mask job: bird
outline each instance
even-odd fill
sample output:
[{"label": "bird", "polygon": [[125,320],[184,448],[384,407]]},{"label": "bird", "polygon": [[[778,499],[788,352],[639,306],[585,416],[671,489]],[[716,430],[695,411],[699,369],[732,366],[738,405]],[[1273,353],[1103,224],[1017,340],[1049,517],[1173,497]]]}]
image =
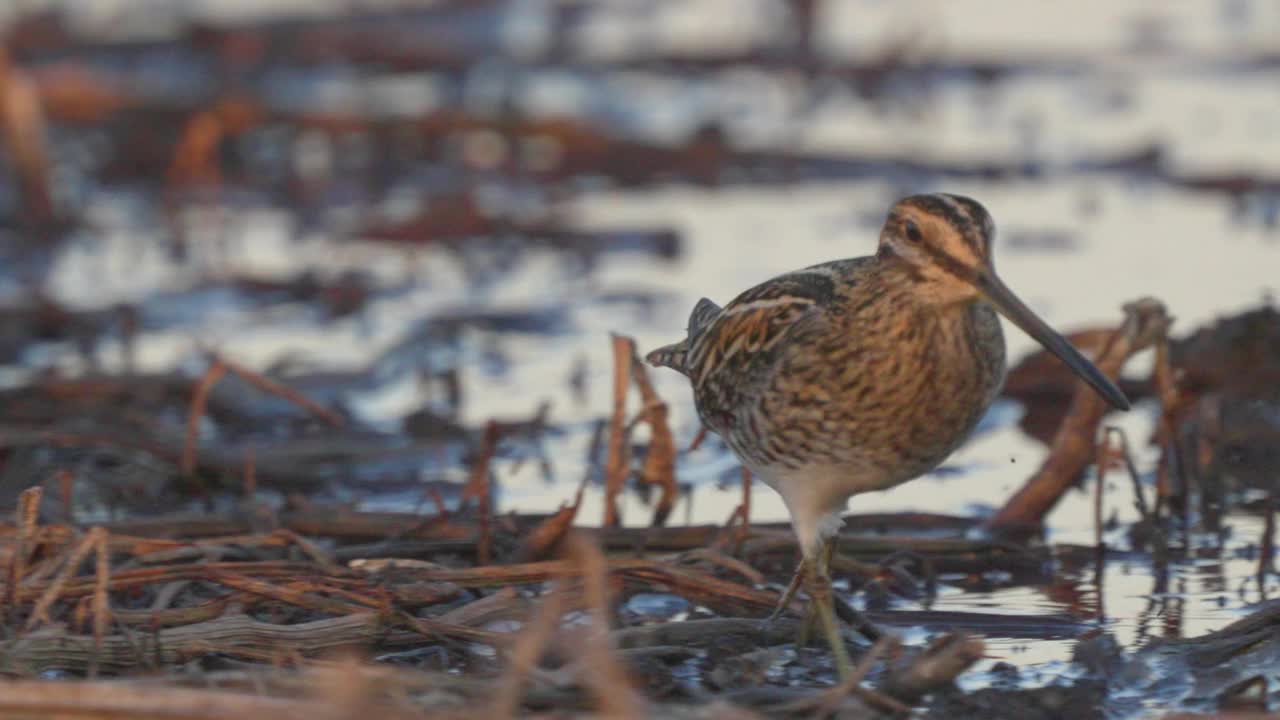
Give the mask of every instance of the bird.
[{"label": "bird", "polygon": [[990,213],[975,199],[945,192],[907,196],[893,204],[882,227],[875,255],[830,261],[782,274],[744,291],[723,307],[704,297],[692,309],[684,339],[646,354],[648,364],[678,371],[690,380],[698,417],[705,428],[719,435],[747,469],[782,496],[801,554],[799,565],[773,616],[786,608],[801,585],[811,600],[801,636],[815,618],[830,645],[836,670],[845,678],[852,668],[834,613],[829,564],[844,509],[852,495],[898,486],[932,470],[961,445],[999,394],[1006,371],[1006,347],[999,316],[1003,316],[1050,351],[1114,408],[1127,411],[1130,402],[1112,381],[1022,302],[996,274],[992,251],[996,228]]}]

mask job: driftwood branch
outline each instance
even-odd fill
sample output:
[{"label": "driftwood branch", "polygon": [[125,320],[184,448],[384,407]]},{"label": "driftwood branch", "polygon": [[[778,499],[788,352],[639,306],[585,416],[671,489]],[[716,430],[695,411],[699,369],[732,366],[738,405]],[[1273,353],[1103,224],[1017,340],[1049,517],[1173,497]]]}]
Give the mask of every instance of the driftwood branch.
[{"label": "driftwood branch", "polygon": [[164,665],[175,664],[212,652],[257,658],[284,657],[292,654],[309,655],[340,648],[364,648],[376,643],[393,646],[422,641],[422,635],[416,632],[393,629],[375,613],[370,612],[291,625],[282,625],[260,622],[244,615],[232,615],[190,625],[162,629],[153,633],[140,631],[128,635],[116,634],[104,636],[95,654],[94,637],[72,634],[61,628],[46,628],[3,644],[2,665],[9,672],[39,672],[50,669],[85,670],[96,656],[101,670],[118,671],[138,667],[143,659]]},{"label": "driftwood branch", "polygon": [[[1037,527],[1093,459],[1098,425],[1107,409],[1104,401],[1082,383],[1078,383],[1069,412],[1054,438],[1048,457],[1037,471],[1024,485],[986,524],[988,529],[997,532],[1018,532]],[[1108,377],[1115,378],[1132,355],[1151,346],[1165,336],[1171,321],[1163,305],[1154,299],[1147,298],[1125,305],[1126,318],[1096,359],[1096,364]]]}]

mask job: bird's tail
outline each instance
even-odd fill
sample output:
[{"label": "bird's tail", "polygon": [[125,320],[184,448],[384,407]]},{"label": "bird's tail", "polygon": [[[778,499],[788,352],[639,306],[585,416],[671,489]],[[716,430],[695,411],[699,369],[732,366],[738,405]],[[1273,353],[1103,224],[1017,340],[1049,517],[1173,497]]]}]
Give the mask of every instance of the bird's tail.
[{"label": "bird's tail", "polygon": [[650,352],[645,356],[645,360],[651,365],[657,367],[667,367],[675,370],[683,374],[688,375],[685,365],[688,348],[688,339],[660,347]]},{"label": "bird's tail", "polygon": [[685,340],[658,348],[647,354],[645,358],[648,363],[656,367],[669,367],[689,377],[686,361],[691,339],[697,336],[721,312],[721,307],[705,297],[695,305],[688,322],[688,336]]}]

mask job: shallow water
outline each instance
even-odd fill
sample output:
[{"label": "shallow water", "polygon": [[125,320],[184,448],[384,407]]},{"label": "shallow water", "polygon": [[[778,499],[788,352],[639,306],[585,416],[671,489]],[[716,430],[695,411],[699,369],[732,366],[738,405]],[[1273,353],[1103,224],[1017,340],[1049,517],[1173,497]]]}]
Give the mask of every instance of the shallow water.
[{"label": "shallow water", "polygon": [[[703,295],[723,303],[748,286],[789,269],[873,251],[878,225],[891,201],[907,192],[944,190],[978,197],[998,221],[997,262],[1003,279],[1056,328],[1115,325],[1123,303],[1150,294],[1167,304],[1178,332],[1257,304],[1276,288],[1280,259],[1280,203],[1273,185],[1235,197],[1186,185],[1188,176],[1280,174],[1280,89],[1273,61],[1280,11],[1268,3],[1228,2],[1160,6],[1102,1],[1074,5],[1069,15],[1030,17],[1024,3],[836,3],[817,40],[835,57],[871,57],[905,38],[909,54],[944,66],[922,83],[866,99],[833,82],[806,87],[795,74],[748,68],[701,74],[593,70],[590,65],[523,70],[509,100],[537,115],[569,114],[613,124],[638,137],[674,142],[709,120],[718,120],[737,147],[918,160],[935,168],[987,161],[1027,169],[1004,178],[899,167],[893,174],[801,166],[794,179],[730,177],[716,189],[676,182],[635,190],[587,180],[554,207],[580,228],[674,228],[682,247],[672,260],[641,252],[605,253],[587,268],[559,251],[531,249],[511,261],[509,246],[476,241],[457,253],[433,245],[414,251],[352,240],[332,226],[303,224],[294,210],[250,192],[216,220],[186,217],[198,240],[194,261],[176,266],[155,239],[155,199],[128,189],[95,187],[83,206],[97,230],[81,232],[54,259],[47,286],[51,296],[80,309],[137,301],[145,310],[137,357],[143,369],[195,368],[195,346],[212,346],[255,368],[295,355],[326,371],[363,369],[383,357],[383,369],[337,393],[371,427],[393,432],[405,414],[438,401],[414,372],[456,365],[464,395],[455,420],[474,428],[491,419],[524,419],[549,400],[557,432],[542,440],[551,475],[511,447],[496,460],[499,511],[546,512],[568,500],[586,472],[593,425],[610,412],[610,331],[632,335],[642,350],[680,338],[690,308]],[[1170,568],[1169,591],[1156,597],[1151,566],[1139,557],[1110,560],[1099,583],[1092,566],[1069,566],[1051,586],[1018,586],[978,592],[945,589],[931,609],[1048,615],[1103,626],[1131,648],[1156,635],[1197,635],[1224,625],[1261,598],[1245,548],[1260,536],[1260,519],[1239,515],[1223,558],[1208,550]],[[855,498],[853,512],[905,510],[982,515],[996,509],[1042,461],[1046,449],[1017,429],[1018,404],[1001,400],[975,436],[936,473],[891,491]],[[725,3],[685,1],[644,14],[610,2],[587,14],[573,39],[597,63],[664,50],[733,48],[771,37],[771,24],[747,14],[722,23]],[[367,272],[381,292],[357,315],[330,321],[303,304],[284,302],[266,311],[230,290],[192,289],[238,272],[285,279],[304,266],[330,277],[350,268]],[[722,523],[739,500],[736,463],[716,441],[680,457],[678,480],[688,486],[672,518],[689,523]],[[561,325],[524,332],[466,331],[457,349],[441,352],[426,343],[385,355],[430,316],[458,310],[544,311]],[[1075,640],[992,637],[986,666],[1006,660],[1050,681],[1065,671]],[[1091,478],[1081,492],[1070,492],[1049,519],[1054,543],[1093,543]],[[290,103],[346,102],[361,77],[302,73],[287,87]],[[671,371],[653,374],[682,447],[698,430],[687,382]],[[486,42],[538,45],[539,3],[515,3],[496,14],[508,32],[486,33]],[[1153,467],[1151,406],[1141,402],[1132,413],[1107,420],[1127,430],[1144,473]],[[416,486],[375,493],[360,487],[364,507],[411,509],[422,501]],[[1136,518],[1127,481],[1108,479],[1107,511],[1124,527]],[[1161,149],[1160,168],[1108,168],[1103,161],[1154,145]],[[752,498],[753,520],[785,520],[778,496],[758,484]],[[55,363],[75,372],[81,363],[68,348],[53,346],[25,358],[25,368]],[[466,470],[456,458],[451,465],[423,459],[419,480],[461,480]],[[601,487],[589,485],[578,520],[593,525],[603,516]],[[530,188],[483,181],[499,205],[517,205]],[[964,68],[975,57],[998,58],[1010,67],[991,79]],[[650,514],[637,495],[626,495],[624,521],[643,525]],[[1006,328],[1012,362],[1034,349],[1028,337]],[[347,151],[316,137],[320,161],[340,165]],[[105,366],[119,368],[119,343],[100,349]],[[491,88],[475,76],[469,80],[481,106]],[[410,76],[408,100],[432,105]],[[569,379],[583,367],[586,393],[575,392]],[[1121,528],[1107,542],[1122,553],[1128,546]],[[1138,358],[1128,371],[1142,376],[1150,359]],[[7,367],[6,381],[21,381],[25,371]],[[363,82],[407,80],[389,73]],[[215,14],[232,6],[204,3]]]}]

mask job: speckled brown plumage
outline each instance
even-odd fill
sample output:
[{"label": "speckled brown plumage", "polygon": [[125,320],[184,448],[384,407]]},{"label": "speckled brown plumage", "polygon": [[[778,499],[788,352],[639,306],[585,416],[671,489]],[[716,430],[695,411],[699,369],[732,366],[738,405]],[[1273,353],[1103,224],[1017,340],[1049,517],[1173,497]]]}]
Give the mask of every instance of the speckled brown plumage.
[{"label": "speckled brown plumage", "polygon": [[[857,468],[868,475],[866,488],[888,486],[927,471],[943,459],[972,428],[1002,382],[1005,365],[1003,337],[994,311],[984,304],[968,303],[938,308],[916,301],[909,280],[879,266],[874,257],[828,263],[775,280],[761,287],[788,286],[787,306],[739,312],[744,302],[736,299],[691,345],[695,382],[696,403],[705,425],[720,434],[749,466],[766,476],[814,465]],[[749,338],[740,344],[726,339],[733,336]]]},{"label": "speckled brown plumage", "polygon": [[674,368],[689,377],[702,424],[721,436],[745,465],[783,496],[814,581],[825,575],[821,549],[839,526],[839,514],[851,495],[901,484],[937,466],[967,437],[999,391],[1005,371],[1005,347],[997,309],[1050,348],[1115,406],[1128,407],[1123,395],[1086,360],[1030,312],[996,277],[990,251],[995,225],[980,203],[960,196],[937,194],[908,197],[894,205],[885,222],[876,256],[834,261],[778,276],[746,291],[722,308],[705,298],[692,311],[686,339],[648,354],[650,363]]}]

